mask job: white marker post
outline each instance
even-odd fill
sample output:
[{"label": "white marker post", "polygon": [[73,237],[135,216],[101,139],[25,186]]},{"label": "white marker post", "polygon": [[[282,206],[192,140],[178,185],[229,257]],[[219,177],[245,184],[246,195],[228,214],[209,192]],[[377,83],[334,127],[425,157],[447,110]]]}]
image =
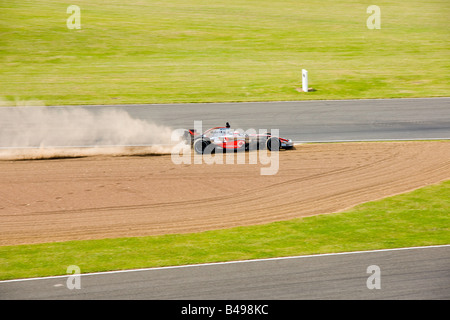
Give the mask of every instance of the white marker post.
[{"label": "white marker post", "polygon": [[303,92],[308,92],[308,71],[304,69],[302,69],[302,88]]}]

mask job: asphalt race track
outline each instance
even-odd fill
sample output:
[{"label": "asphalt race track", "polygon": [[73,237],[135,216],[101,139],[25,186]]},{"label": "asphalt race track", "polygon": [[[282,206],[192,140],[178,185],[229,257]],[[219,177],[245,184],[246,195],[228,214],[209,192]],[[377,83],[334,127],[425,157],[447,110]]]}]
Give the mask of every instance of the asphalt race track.
[{"label": "asphalt race track", "polygon": [[299,142],[306,141],[366,140],[415,139],[425,139],[450,138],[450,98],[431,98],[429,99],[391,99],[369,100],[315,101],[248,103],[229,103],[176,105],[124,106],[133,117],[150,120],[176,128],[184,128],[192,124],[196,120],[202,120],[205,128],[223,125],[228,121],[234,128],[279,129],[281,136],[285,136]]},{"label": "asphalt race track", "polygon": [[[66,110],[77,109],[86,109],[96,113],[106,110],[125,110],[131,117],[170,127],[174,129],[183,128],[192,128],[195,121],[202,121],[202,125],[205,130],[210,127],[223,126],[228,120],[233,128],[250,129],[279,129],[281,136],[290,138],[294,141],[299,142],[388,140],[445,139],[450,138],[450,97],[438,98],[353,100],[300,101],[290,102],[268,102],[192,104],[146,105],[94,106],[60,106]],[[6,117],[1,115],[10,108],[0,108],[0,133],[14,130],[15,123],[9,123]],[[0,144],[0,148],[9,146]]]},{"label": "asphalt race track", "polygon": [[[205,129],[211,127],[224,125],[227,121],[235,128],[276,129],[280,129],[280,135],[288,137],[298,142],[307,141],[365,140],[416,139],[431,139],[450,138],[450,98],[431,98],[427,99],[399,99],[320,101],[232,103],[162,105],[143,105],[117,106],[113,108],[124,108],[133,117],[154,122],[176,128],[182,128],[191,127],[196,120],[201,120]],[[93,106],[88,108],[99,110],[110,107]]]},{"label": "asphalt race track", "polygon": [[116,299],[215,300],[262,300],[333,299],[387,299],[391,300],[416,299],[450,299],[450,245],[444,246],[385,250],[298,257],[166,268],[145,269],[121,272],[102,273],[83,275],[79,278],[79,289],[69,289],[67,283],[76,284],[66,276],[49,278],[0,282],[0,299],[86,299]]}]

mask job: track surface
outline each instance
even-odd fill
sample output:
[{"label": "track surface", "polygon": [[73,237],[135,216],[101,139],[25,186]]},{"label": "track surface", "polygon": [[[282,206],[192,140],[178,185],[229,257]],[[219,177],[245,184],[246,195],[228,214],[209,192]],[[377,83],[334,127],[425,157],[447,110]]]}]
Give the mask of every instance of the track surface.
[{"label": "track surface", "polygon": [[71,240],[153,235],[191,232],[256,224],[339,211],[361,203],[404,192],[450,178],[450,141],[419,141],[415,142],[380,142],[300,145],[294,150],[279,152],[279,169],[276,175],[260,176],[260,169],[269,165],[248,164],[174,164],[170,156],[130,157],[90,157],[78,159],[45,160],[35,161],[0,161],[0,245],[9,245]]},{"label": "track surface", "polygon": [[[279,129],[281,136],[285,136],[297,141],[306,141],[310,142],[348,140],[377,140],[410,139],[408,140],[450,138],[450,97],[438,98],[350,100],[274,102],[190,104],[146,105],[64,106],[51,108],[65,111],[86,110],[97,115],[105,111],[126,111],[132,119],[137,119],[174,129],[193,127],[195,121],[202,121],[204,129],[225,124],[228,120],[234,128],[250,129]],[[0,147],[11,147],[11,141],[2,141],[2,135],[20,136],[30,125],[29,121],[38,121],[35,117],[24,120],[20,117],[11,122],[10,108],[2,107],[0,111]],[[94,145],[92,141],[83,136],[64,143],[71,146]],[[63,118],[61,123],[52,123],[51,133],[66,135],[64,125],[67,119]],[[111,127],[115,128],[121,122],[119,118]],[[43,122],[51,122],[51,119],[45,118]],[[95,125],[90,131],[96,131]],[[39,148],[39,141],[34,145]],[[80,125],[85,126],[83,121]]]},{"label": "track surface", "polygon": [[[0,282],[0,299],[136,299],[239,300],[352,299],[450,299],[450,246],[379,251],[286,258],[244,262],[155,269],[85,275],[80,277],[80,289],[69,290],[67,286],[67,277],[62,277]],[[373,274],[367,272],[367,267],[377,265],[380,272],[380,289],[368,289],[367,284],[368,278]],[[188,301],[177,310],[165,310],[174,315],[179,315],[182,307],[190,303],[196,306],[202,306],[201,302]],[[217,307],[224,308],[227,301]]]},{"label": "track surface", "polygon": [[285,136],[297,141],[311,142],[349,140],[378,140],[407,139],[411,140],[424,139],[450,138],[450,98],[391,99],[347,100],[314,101],[227,103],[212,103],[157,105],[93,106],[83,107],[89,110],[99,113],[103,110],[118,109],[126,110],[132,117],[176,128],[191,128],[196,120],[202,120],[204,129],[222,125],[228,120],[234,128],[241,128],[245,130],[249,128],[262,129],[279,129],[281,136]]}]

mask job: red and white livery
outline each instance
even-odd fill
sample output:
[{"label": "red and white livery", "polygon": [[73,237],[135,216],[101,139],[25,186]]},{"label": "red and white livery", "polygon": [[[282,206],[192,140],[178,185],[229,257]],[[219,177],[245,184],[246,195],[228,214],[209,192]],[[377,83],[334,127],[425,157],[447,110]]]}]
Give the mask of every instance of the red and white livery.
[{"label": "red and white livery", "polygon": [[289,139],[273,136],[270,132],[255,134],[257,133],[251,134],[230,128],[229,122],[225,127],[217,127],[211,128],[202,133],[198,133],[193,129],[187,130],[184,135],[185,141],[191,144],[196,152],[200,154],[218,152],[255,150],[265,148],[271,151],[278,151],[281,149],[291,149],[294,145],[291,139]]}]

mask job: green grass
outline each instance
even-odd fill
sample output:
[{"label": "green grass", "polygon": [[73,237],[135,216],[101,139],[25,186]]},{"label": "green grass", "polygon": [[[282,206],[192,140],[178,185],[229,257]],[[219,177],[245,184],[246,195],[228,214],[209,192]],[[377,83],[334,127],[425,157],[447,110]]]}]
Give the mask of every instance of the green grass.
[{"label": "green grass", "polygon": [[187,234],[68,242],[0,247],[0,280],[8,279],[66,274],[68,265],[78,265],[83,273],[101,271],[226,261],[312,254],[431,245],[450,244],[450,180],[440,184],[426,187],[407,193],[360,205],[346,212],[315,216],[261,225]]},{"label": "green grass", "polygon": [[[165,1],[145,0],[77,0],[76,4],[81,8],[81,30],[70,30],[66,28],[67,6],[75,3],[59,0],[0,0],[0,100],[10,101],[1,104],[14,104],[24,100],[40,100],[47,105],[85,104],[166,103],[227,101],[252,101],[447,96],[449,92],[449,45],[448,20],[450,5],[449,0],[431,1],[408,0],[375,2],[381,9],[381,30],[369,30],[365,24],[370,15],[365,11],[372,1],[296,0],[169,0]],[[300,94],[295,89],[301,86],[301,68],[309,70],[310,86],[318,91]]]}]

